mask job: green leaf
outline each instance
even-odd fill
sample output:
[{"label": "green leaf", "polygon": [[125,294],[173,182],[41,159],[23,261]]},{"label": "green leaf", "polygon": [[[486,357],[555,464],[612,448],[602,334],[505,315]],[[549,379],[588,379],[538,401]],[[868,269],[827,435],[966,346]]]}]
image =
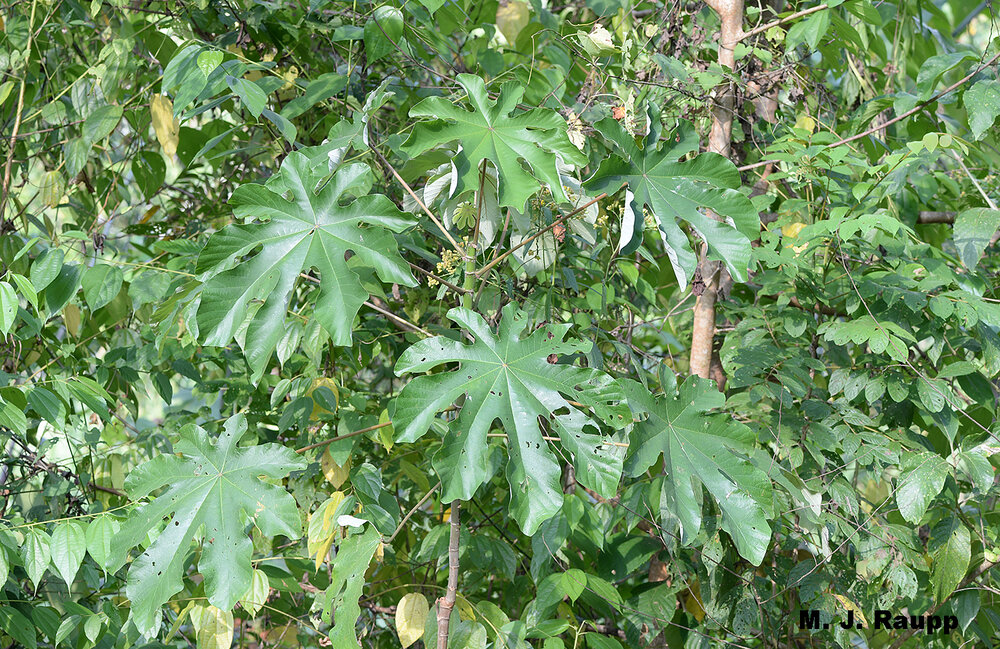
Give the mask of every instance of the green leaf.
[{"label": "green leaf", "polygon": [[[737,190],[740,186],[740,174],[733,163],[718,154],[706,153],[682,162],[679,158],[698,150],[699,140],[690,124],[683,122],[676,132],[662,142],[659,109],[651,103],[648,109],[650,130],[641,149],[619,122],[610,118],[603,119],[594,126],[607,138],[615,143],[622,152],[604,160],[597,171],[583,186],[590,191],[616,192],[624,183],[628,188],[623,234],[619,247],[624,252],[633,252],[642,240],[643,210],[647,208],[659,224],[674,272],[682,288],[691,280],[697,263],[697,258],[685,233],[678,224],[678,220],[686,222],[708,243],[710,253],[724,262],[735,280],[746,281],[751,254],[751,240],[756,238],[759,230],[759,216],[749,199]],[[735,226],[702,213],[707,208],[726,219],[731,219]]]},{"label": "green leaf", "polygon": [[87,550],[99,567],[106,568],[111,552],[112,540],[119,531],[120,526],[117,520],[108,515],[104,514],[93,519],[89,524],[85,533]]},{"label": "green leaf", "polygon": [[15,407],[13,404],[7,403],[0,397],[0,427],[8,429],[22,435],[26,433],[27,419],[23,409]]},{"label": "green leaf", "polygon": [[364,32],[365,53],[368,62],[373,63],[393,52],[400,46],[404,27],[403,16],[400,10],[390,5],[383,5],[378,7],[373,11],[365,25]]},{"label": "green leaf", "polygon": [[[397,362],[396,373],[424,372],[444,363],[459,363],[457,370],[418,377],[410,381],[396,398],[393,420],[399,442],[412,442],[425,434],[435,415],[466,395],[459,416],[432,462],[443,483],[442,500],[471,499],[477,488],[489,477],[487,434],[498,419],[507,435],[507,476],[511,489],[511,513],[528,536],[534,533],[540,523],[557,512],[562,502],[559,465],[537,421],[542,416],[560,440],[562,456],[573,459],[577,481],[605,497],[614,497],[621,473],[623,451],[597,430],[599,421],[620,429],[632,419],[619,386],[603,372],[548,361],[547,357],[586,352],[592,344],[564,339],[570,324],[546,325],[522,337],[529,318],[512,303],[504,307],[498,333],[494,334],[480,315],[460,307],[450,310],[447,317],[471,334],[476,342],[467,345],[444,337],[425,339],[408,348]],[[568,403],[571,399],[592,408],[588,413]]]},{"label": "green leaf", "polygon": [[88,146],[102,140],[109,135],[115,128],[121,119],[123,114],[122,106],[106,105],[96,109],[88,116],[83,125],[83,138]]},{"label": "green leaf", "polygon": [[290,121],[303,114],[317,104],[332,97],[346,88],[348,81],[348,76],[330,72],[321,75],[309,83],[303,95],[288,102],[281,110],[281,115]]},{"label": "green leaf", "polygon": [[12,286],[6,282],[0,281],[0,336],[6,336],[11,330],[14,324],[18,310],[19,302],[17,295]]},{"label": "green leaf", "polygon": [[24,566],[30,580],[37,587],[50,562],[50,538],[48,534],[41,530],[31,527],[25,535],[25,541],[22,549],[23,553]]},{"label": "green leaf", "polygon": [[8,605],[0,606],[0,629],[16,641],[14,642],[27,649],[35,649],[37,646],[37,639],[35,627],[25,616],[16,609]]},{"label": "green leaf", "polygon": [[259,118],[266,105],[267,95],[256,83],[248,80],[227,75],[226,82],[233,91],[240,99],[243,105],[255,118]]},{"label": "green leaf", "polygon": [[34,260],[31,267],[29,276],[32,284],[38,292],[42,291],[58,277],[63,266],[65,253],[61,249],[55,248],[47,250]]},{"label": "green leaf", "polygon": [[379,532],[369,524],[363,533],[350,536],[340,546],[332,564],[333,580],[323,595],[323,619],[330,619],[331,608],[335,613],[335,623],[329,634],[333,647],[360,647],[355,631],[356,624],[361,612],[358,602],[362,594],[365,581],[365,573],[375,553],[382,541]]},{"label": "green leaf", "polygon": [[81,282],[85,299],[91,311],[95,311],[111,302],[121,289],[123,282],[123,272],[116,267],[106,264],[97,264],[84,272]]},{"label": "green leaf", "polygon": [[932,500],[939,494],[950,471],[949,464],[937,454],[926,452],[907,456],[901,468],[900,480],[896,492],[896,499],[901,515],[913,525],[919,524]]},{"label": "green leaf", "polygon": [[975,268],[991,238],[1000,226],[1000,210],[987,208],[973,208],[961,212],[956,216],[953,228],[954,243],[958,250],[962,263],[971,270]]},{"label": "green leaf", "polygon": [[84,557],[86,553],[86,543],[85,534],[81,526],[74,521],[64,521],[56,525],[52,533],[50,547],[52,565],[69,587],[71,587]]},{"label": "green leaf", "polygon": [[[560,202],[568,202],[558,170],[558,160],[582,166],[587,160],[568,139],[566,122],[552,110],[539,108],[513,114],[524,93],[524,88],[514,82],[502,84],[497,101],[489,99],[483,79],[469,74],[459,74],[456,80],[466,91],[473,110],[466,110],[441,97],[429,97],[410,109],[410,117],[429,117],[435,121],[417,123],[402,150],[414,158],[433,147],[457,141],[462,148],[453,158],[459,183],[456,193],[478,187],[480,166],[483,160],[491,161],[500,174],[499,204],[523,211],[528,198],[540,188],[539,179]],[[538,180],[522,168],[522,160],[528,165]]]},{"label": "green leaf", "polygon": [[266,108],[262,110],[262,115],[274,125],[290,145],[294,144],[297,134],[297,129],[287,118]]},{"label": "green leaf", "polygon": [[[405,261],[399,256],[394,238],[388,231],[400,232],[412,224],[384,195],[365,195],[345,203],[346,195],[362,193],[370,182],[371,171],[363,164],[343,165],[326,185],[316,191],[317,179],[310,173],[307,156],[294,151],[284,161],[280,170],[263,185],[243,185],[234,192],[231,202],[238,217],[255,217],[262,221],[229,226],[212,236],[198,259],[198,272],[215,272],[204,287],[197,316],[201,333],[207,344],[223,346],[235,337],[246,319],[251,318],[241,343],[257,381],[285,331],[285,314],[300,273],[315,268],[320,274],[320,289],[313,314],[337,345],[350,345],[352,322],[369,293],[360,280],[358,266],[373,268],[382,280],[407,286],[417,285]],[[230,269],[232,263],[260,246],[260,252]],[[348,250],[356,253],[349,263],[344,257]],[[292,201],[283,197],[286,190],[292,193]]]},{"label": "green leaf", "polygon": [[969,125],[975,140],[979,140],[993,125],[1000,112],[1000,81],[994,80],[982,80],[975,84],[964,93],[963,102],[968,114]]},{"label": "green leaf", "polygon": [[261,570],[255,569],[252,576],[251,585],[240,601],[241,606],[248,612],[251,618],[256,616],[256,614],[263,606],[267,601],[270,591],[270,586],[267,574]]},{"label": "green leaf", "polygon": [[816,50],[820,41],[830,26],[830,11],[826,9],[798,21],[789,29],[785,41],[786,50],[792,50],[803,42],[807,43],[810,51]]},{"label": "green leaf", "polygon": [[722,512],[722,527],[732,538],[741,556],[759,566],[766,552],[771,536],[767,515],[771,500],[771,484],[766,474],[740,455],[751,453],[755,445],[755,435],[749,428],[724,415],[708,415],[709,411],[724,405],[725,397],[717,391],[712,381],[690,376],[681,386],[677,395],[655,398],[639,384],[630,380],[622,380],[632,411],[649,413],[648,419],[637,424],[632,434],[626,468],[630,475],[640,476],[662,455],[667,476],[663,488],[670,508],[680,521],[682,543],[688,544],[693,540],[701,527],[702,509],[696,487],[703,485],[715,499]]},{"label": "green leaf", "polygon": [[931,568],[931,583],[933,587],[935,601],[939,604],[949,597],[964,577],[969,565],[971,556],[971,537],[969,529],[957,518],[953,517],[941,521],[932,529],[929,547],[933,549]]},{"label": "green leaf", "polygon": [[206,77],[207,78],[221,63],[223,59],[223,53],[219,51],[203,51],[198,54],[196,61],[198,66]]},{"label": "green leaf", "polygon": [[307,465],[298,453],[276,444],[236,447],[247,431],[247,420],[242,414],[228,418],[219,437],[212,440],[202,428],[190,424],[181,430],[181,439],[173,449],[183,456],[162,454],[134,469],[125,480],[125,490],[134,501],[145,498],[155,490],[166,487],[165,492],[131,512],[120,531],[112,540],[109,572],[115,572],[125,561],[127,552],[138,545],[169,516],[166,527],[140,556],[131,561],[125,592],[132,602],[131,615],[138,629],[145,634],[159,627],[160,607],[182,588],[181,578],[190,542],[203,524],[205,529],[199,568],[204,577],[205,591],[209,604],[229,611],[252,585],[252,543],[246,529],[251,524],[267,537],[280,534],[297,539],[301,529],[296,502],[284,489],[260,480],[260,475],[277,480]]}]

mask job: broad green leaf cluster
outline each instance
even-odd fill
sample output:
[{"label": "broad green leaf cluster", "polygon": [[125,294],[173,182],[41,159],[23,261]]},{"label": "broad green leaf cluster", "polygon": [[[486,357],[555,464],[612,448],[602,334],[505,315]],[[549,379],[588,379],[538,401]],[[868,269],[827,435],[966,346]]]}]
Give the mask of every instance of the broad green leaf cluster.
[{"label": "broad green leaf cluster", "polygon": [[[979,0],[751,3],[489,0],[129,3],[29,0],[5,5],[0,27],[0,645],[30,648],[281,647],[492,649],[581,649],[749,647],[989,647],[1000,643],[998,487],[1000,391],[1000,153],[997,17]],[[947,632],[873,627],[875,611],[954,617]],[[801,611],[819,611],[820,628],[802,628]],[[865,628],[841,627],[852,610]],[[700,344],[707,372],[691,359]]]}]

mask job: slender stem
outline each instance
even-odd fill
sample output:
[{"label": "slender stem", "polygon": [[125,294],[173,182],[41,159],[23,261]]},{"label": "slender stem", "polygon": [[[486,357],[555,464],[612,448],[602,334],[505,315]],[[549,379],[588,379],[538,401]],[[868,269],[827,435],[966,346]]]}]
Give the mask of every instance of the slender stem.
[{"label": "slender stem", "polygon": [[962,159],[956,152],[952,151],[954,157],[970,180],[991,209],[997,210],[997,204],[992,199],[984,190],[979,182],[967,167]]},{"label": "slender stem", "polygon": [[428,331],[383,308],[378,306],[370,301],[365,301],[363,304],[384,315],[398,324],[405,328],[428,337],[433,335]]},{"label": "slender stem", "polygon": [[530,237],[522,241],[497,257],[477,272],[475,276],[480,277],[485,274],[508,256],[517,250],[527,245],[545,233],[581,212],[602,199],[607,197],[606,192],[601,194],[569,213],[557,219]]},{"label": "slender stem", "polygon": [[408,511],[390,537],[383,542],[390,545],[411,517],[430,497],[437,489],[441,487],[441,483],[440,481],[435,485]]},{"label": "slender stem", "polygon": [[457,590],[459,570],[460,513],[461,500],[454,500],[451,504],[450,522],[451,526],[448,556],[449,556],[449,567],[447,589],[444,597],[440,598],[438,602],[439,606],[437,617],[438,628],[437,649],[447,649],[450,619],[457,597]]},{"label": "slender stem", "polygon": [[394,168],[388,161],[373,145],[369,147],[375,154],[386,168],[390,171],[396,180],[402,185],[405,190],[415,201],[438,228],[456,251],[461,253],[463,251],[461,246],[447,230],[444,226],[430,211],[426,205],[422,200],[402,178]]},{"label": "slender stem", "polygon": [[27,43],[24,51],[25,55],[24,68],[19,87],[17,104],[15,111],[15,118],[8,146],[8,158],[5,165],[2,186],[0,190],[0,219],[3,218],[10,187],[12,166],[14,158],[17,136],[22,120],[22,115],[26,85],[26,79],[29,72],[31,50],[34,34],[34,22],[37,4],[37,0],[33,0],[30,13]]},{"label": "slender stem", "polygon": [[392,425],[392,421],[381,423],[349,433],[318,442],[298,449],[296,449],[296,453],[301,453],[342,440],[357,436],[362,434],[388,426]]},{"label": "slender stem", "polygon": [[774,27],[805,16],[828,8],[828,4],[824,3],[823,4],[799,11],[757,27],[743,34],[738,38],[737,42],[745,40],[764,32]]},{"label": "slender stem", "polygon": [[462,294],[466,292],[466,289],[449,282],[441,277],[410,262],[407,262],[411,268],[431,278],[456,292]]}]

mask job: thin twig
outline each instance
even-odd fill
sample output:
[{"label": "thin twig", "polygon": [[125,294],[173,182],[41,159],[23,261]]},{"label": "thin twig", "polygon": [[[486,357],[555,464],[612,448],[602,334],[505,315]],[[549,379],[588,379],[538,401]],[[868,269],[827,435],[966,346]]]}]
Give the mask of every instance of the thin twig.
[{"label": "thin twig", "polygon": [[365,305],[393,320],[402,327],[412,330],[414,332],[419,333],[427,337],[431,337],[433,334],[426,330],[383,308],[378,306],[370,301],[364,301]]},{"label": "thin twig", "polygon": [[384,422],[378,424],[319,442],[296,449],[296,453],[303,453],[307,451],[339,441],[350,438],[388,426],[392,425],[392,422]]},{"label": "thin twig", "polygon": [[607,196],[606,192],[601,194],[569,213],[557,219],[550,224],[541,229],[540,231],[504,252],[478,271],[476,273],[477,278],[485,274],[504,259],[519,249],[529,244],[540,236],[566,221]]},{"label": "thin twig", "polygon": [[3,218],[10,187],[12,166],[14,158],[14,151],[16,144],[17,136],[22,120],[22,115],[26,85],[26,79],[29,72],[30,57],[34,34],[34,22],[37,4],[37,0],[33,0],[30,14],[26,46],[24,51],[25,55],[24,68],[20,83],[13,127],[9,142],[8,158],[5,164],[2,187],[0,191],[0,219]]},{"label": "thin twig", "polygon": [[369,147],[387,169],[391,172],[394,177],[403,187],[406,191],[416,202],[439,229],[456,251],[464,255],[464,250],[443,225],[430,211],[426,205],[418,196],[388,161],[373,145]]},{"label": "thin twig", "polygon": [[431,278],[458,293],[463,294],[467,292],[465,289],[450,282],[435,274],[407,261],[411,268]]},{"label": "thin twig", "polygon": [[[929,99],[918,104],[913,108],[896,117],[872,127],[856,135],[844,138],[836,142],[826,145],[823,149],[828,149],[852,142],[872,134],[917,113],[932,103],[963,85],[980,72],[1000,60],[1000,51],[998,53],[964,77],[933,96]],[[750,170],[770,163],[779,162],[775,160],[766,160],[742,166],[737,169],[742,172]]]},{"label": "thin twig", "polygon": [[391,544],[401,530],[412,516],[430,497],[438,488],[440,488],[442,483],[440,481],[435,485],[408,511],[390,537],[383,542],[386,544]]},{"label": "thin twig", "polygon": [[825,3],[803,10],[796,12],[782,18],[777,19],[746,32],[736,40],[739,42],[750,38],[782,24],[805,16],[828,8],[828,4]]}]

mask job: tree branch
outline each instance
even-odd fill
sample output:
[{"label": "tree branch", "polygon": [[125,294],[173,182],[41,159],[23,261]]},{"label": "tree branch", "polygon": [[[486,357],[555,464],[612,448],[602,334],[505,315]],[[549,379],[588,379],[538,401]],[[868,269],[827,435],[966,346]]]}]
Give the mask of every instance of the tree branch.
[{"label": "tree branch", "polygon": [[454,500],[451,505],[450,521],[451,525],[449,548],[449,569],[446,595],[438,600],[439,608],[437,616],[438,631],[437,640],[437,649],[447,649],[448,641],[450,617],[456,601],[459,567],[460,515],[461,500]]},{"label": "tree branch", "polygon": [[517,244],[493,260],[477,272],[475,274],[477,278],[482,276],[515,251],[529,244],[546,232],[561,224],[570,218],[578,214],[600,200],[607,197],[607,193],[602,193],[585,204],[577,208],[571,212],[557,219],[550,224],[541,229],[540,231]]},{"label": "tree branch", "polygon": [[795,12],[782,18],[777,19],[746,32],[736,40],[739,42],[750,38],[782,24],[811,14],[828,8],[828,4],[825,3],[803,10]]}]

